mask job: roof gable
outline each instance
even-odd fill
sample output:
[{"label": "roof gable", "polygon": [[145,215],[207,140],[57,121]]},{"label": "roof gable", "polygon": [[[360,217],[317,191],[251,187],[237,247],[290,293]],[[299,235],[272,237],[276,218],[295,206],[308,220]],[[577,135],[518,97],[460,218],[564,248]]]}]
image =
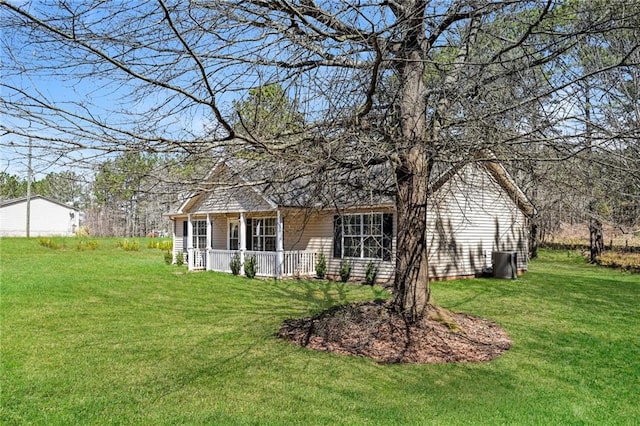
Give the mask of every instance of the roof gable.
[{"label": "roof gable", "polygon": [[241,176],[233,171],[226,163],[220,162],[212,170],[202,187],[195,191],[178,209],[178,213],[225,213],[232,212],[265,211],[274,210],[277,206]]},{"label": "roof gable", "polygon": [[494,160],[481,162],[483,166],[487,171],[514,201],[519,208],[526,216],[531,217],[535,215],[536,211],[535,207],[521,189],[517,185],[505,168],[498,162]]},{"label": "roof gable", "polygon": [[526,216],[533,217],[536,213],[535,207],[524,193],[519,187],[508,172],[496,158],[493,154],[485,151],[480,151],[476,156],[475,160],[468,162],[461,162],[449,168],[434,179],[430,188],[433,193],[437,192],[445,184],[467,166],[472,163],[480,164],[485,171],[491,176]]},{"label": "roof gable", "polygon": [[[31,201],[38,199],[43,200],[61,207],[72,210],[79,211],[76,207],[60,202],[44,196],[38,195],[34,195],[30,197]],[[18,198],[5,200],[0,201],[0,207],[5,207],[13,205],[22,203],[27,201],[28,197],[22,197]]]}]

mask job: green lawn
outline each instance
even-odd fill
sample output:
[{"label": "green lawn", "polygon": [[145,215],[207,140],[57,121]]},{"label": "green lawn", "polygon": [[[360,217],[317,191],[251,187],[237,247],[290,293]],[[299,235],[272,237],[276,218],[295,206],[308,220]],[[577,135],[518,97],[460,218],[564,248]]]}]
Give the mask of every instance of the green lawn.
[{"label": "green lawn", "polygon": [[446,365],[381,365],[367,359],[313,352],[276,339],[274,334],[284,318],[310,315],[335,304],[378,297],[384,292],[378,288],[311,281],[258,281],[212,273],[186,273],[185,268],[165,265],[160,250],[147,249],[143,240],[137,253],[115,248],[116,240],[101,240],[97,251],[76,251],[77,240],[67,240],[65,251],[41,247],[36,239],[2,239],[1,244],[1,372],[0,424],[470,424],[638,424],[640,417],[640,277],[584,264],[575,255],[564,252],[544,252],[531,266],[531,271],[519,280],[467,280],[432,284],[436,301],[446,307],[491,318],[506,328],[514,342],[512,349],[491,363]]}]

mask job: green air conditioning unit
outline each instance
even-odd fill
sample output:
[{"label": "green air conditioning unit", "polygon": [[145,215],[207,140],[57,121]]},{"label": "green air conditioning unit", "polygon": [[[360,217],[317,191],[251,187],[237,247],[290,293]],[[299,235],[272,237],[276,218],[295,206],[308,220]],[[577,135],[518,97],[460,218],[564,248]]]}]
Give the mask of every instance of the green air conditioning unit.
[{"label": "green air conditioning unit", "polygon": [[517,279],[517,252],[513,251],[493,251],[492,256],[493,275],[497,278],[512,279]]}]

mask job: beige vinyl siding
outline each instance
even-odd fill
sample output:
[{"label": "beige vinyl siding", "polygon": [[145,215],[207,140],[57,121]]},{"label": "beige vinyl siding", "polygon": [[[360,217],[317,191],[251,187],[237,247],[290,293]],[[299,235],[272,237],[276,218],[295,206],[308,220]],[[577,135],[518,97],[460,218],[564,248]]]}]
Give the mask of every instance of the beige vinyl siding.
[{"label": "beige vinyl siding", "polygon": [[226,215],[212,215],[211,218],[212,238],[212,248],[216,250],[226,250],[228,243],[228,219]]},{"label": "beige vinyl siding", "polygon": [[183,223],[188,219],[184,218],[174,218],[174,233],[173,246],[174,260],[177,253],[187,250],[183,245]]},{"label": "beige vinyl siding", "polygon": [[[290,210],[283,216],[285,233],[284,250],[309,250],[324,253],[327,260],[328,272],[330,276],[339,278],[339,272],[342,259],[333,257],[333,218],[336,213],[332,211],[325,211],[306,213],[300,210]],[[353,280],[364,280],[368,262],[372,260],[378,269],[377,281],[383,283],[393,280],[395,261],[384,261],[377,259],[345,258],[352,265],[351,276]],[[389,209],[355,209],[342,212],[343,214],[356,213],[393,213],[393,228],[392,251],[391,259],[395,259],[396,247],[396,216],[394,211]]]},{"label": "beige vinyl siding", "polygon": [[439,278],[476,275],[481,273],[483,268],[491,267],[491,251],[518,251],[518,270],[527,270],[527,253],[526,218],[516,204],[484,169],[475,165],[468,165],[442,187],[431,200],[428,217],[429,223],[429,266],[431,276]]},{"label": "beige vinyl siding", "polygon": [[[383,284],[391,283],[395,275],[395,261],[383,261],[379,259],[368,259],[346,258],[347,262],[351,265],[351,279],[358,281],[365,281],[366,269],[369,261],[373,261],[378,271],[376,278],[376,283]],[[335,279],[340,279],[340,275],[341,259],[329,258],[328,261],[328,273]]]},{"label": "beige vinyl siding", "polygon": [[324,252],[327,256],[332,248],[333,241],[331,216],[327,224],[327,213],[323,212],[306,212],[302,210],[288,210],[283,214],[284,230],[284,251],[305,250]]}]

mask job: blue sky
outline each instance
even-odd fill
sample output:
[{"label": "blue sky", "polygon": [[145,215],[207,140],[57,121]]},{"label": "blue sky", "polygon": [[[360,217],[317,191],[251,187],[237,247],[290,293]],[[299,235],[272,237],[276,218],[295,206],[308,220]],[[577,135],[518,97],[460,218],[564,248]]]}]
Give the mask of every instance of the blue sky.
[{"label": "blue sky", "polygon": [[[65,49],[46,38],[38,39],[24,27],[7,29],[6,24],[0,35],[0,51],[2,63],[1,83],[28,93],[33,102],[42,101],[92,119],[149,138],[156,136],[184,141],[214,134],[212,111],[183,95],[154,86],[145,92],[135,91],[141,87],[127,81],[124,73],[106,62],[98,63],[92,54],[86,55],[78,50]],[[316,58],[310,50],[300,50],[273,31],[262,34],[259,28],[225,27],[226,22],[219,16],[206,31],[185,32],[190,44],[202,59],[218,105],[223,115],[231,112],[233,100],[246,95],[249,89],[260,84],[280,82],[286,87],[295,79],[302,99],[299,104],[311,119],[318,117],[308,110],[321,111],[331,105],[335,114],[355,109],[363,103],[365,91],[354,74],[371,72],[335,67],[316,68],[301,76],[291,77],[286,69],[225,59],[222,55],[244,53],[252,59],[303,61]],[[129,30],[141,41],[135,48],[115,42],[103,48],[110,54],[137,65],[134,69],[188,91],[205,101],[209,99],[197,66],[167,25],[157,2],[97,2],[98,7],[81,13],[88,24],[78,26],[78,35],[100,30],[111,36],[127,38]],[[0,122],[5,126],[35,138],[35,169],[39,174],[72,166],[80,161],[95,162],[107,154],[99,150],[111,139],[114,144],[106,147],[116,149],[118,141],[135,137],[68,116],[48,117],[50,122],[12,117],[0,111]],[[0,170],[16,174],[26,174],[26,136],[0,136]],[[362,15],[356,16],[352,10],[346,9],[340,15],[369,32],[375,24],[383,27],[393,18],[371,6],[371,23]],[[371,59],[372,53],[354,44],[327,41],[331,52],[353,61]],[[22,6],[35,15],[61,11],[56,1],[50,2],[55,6],[42,6],[44,1],[11,1]],[[0,88],[2,96],[13,107],[24,97],[11,88]],[[561,115],[571,113],[570,98],[558,110]],[[199,9],[199,22],[210,22],[207,10]],[[111,19],[124,23],[109,33]],[[0,18],[8,19],[12,15],[0,6]],[[344,7],[345,2],[331,2],[327,0],[324,4]],[[438,13],[443,3],[433,2],[434,12]],[[70,6],[83,8],[85,3],[72,1]],[[455,27],[445,37],[457,37]],[[336,93],[350,93],[350,96],[330,96]],[[45,145],[39,141],[45,139],[52,140]],[[181,25],[192,25],[187,18]],[[74,144],[86,148],[73,150]],[[145,14],[148,20],[136,19]],[[174,17],[187,15],[176,12]],[[16,23],[13,16],[8,24]],[[226,38],[235,41],[227,44]]]},{"label": "blue sky", "polygon": [[[56,116],[45,110],[32,106],[36,102],[44,102],[69,113],[81,115],[132,132],[143,132],[149,136],[149,129],[144,129],[146,123],[136,117],[138,113],[151,110],[166,101],[167,97],[160,90],[142,95],[134,95],[135,87],[124,80],[121,73],[105,70],[103,65],[77,62],[71,50],[65,50],[54,44],[28,38],[28,32],[20,28],[16,31],[5,29],[0,33],[2,70],[2,82],[5,86],[0,88],[3,97],[13,107],[26,99],[19,91],[27,92],[31,108],[47,120],[20,118],[20,111],[0,111],[0,124],[19,133],[0,136],[0,171],[25,176],[28,139],[25,135],[32,135],[34,171],[41,174],[77,166],[84,162],[94,162],[109,154],[99,150],[72,148],[78,146],[104,148],[102,138],[104,130],[85,120],[75,119],[66,113]],[[203,134],[210,121],[198,108],[186,111],[171,103],[166,107],[177,109],[165,120],[161,120],[151,132],[155,131],[166,137]],[[26,9],[36,15],[53,11],[48,7],[43,7],[41,2],[26,2],[11,2],[26,5]],[[86,15],[87,19],[99,22],[105,17],[109,7],[101,11]],[[114,131],[104,135],[105,139],[126,139],[128,135]],[[0,17],[6,19],[11,15],[5,10],[0,8]],[[144,8],[146,3],[138,3],[136,7]],[[42,141],[51,138],[51,143]]]},{"label": "blue sky", "polygon": [[[44,40],[38,41],[20,29],[2,34],[3,53],[10,49],[15,56],[4,55],[7,66],[2,78],[6,84],[23,89],[36,99],[47,99],[49,103],[112,124],[117,127],[149,137],[156,135],[184,141],[214,134],[212,111],[203,106],[188,105],[183,95],[172,98],[172,93],[156,87],[145,93],[135,92],[135,86],[125,81],[126,75],[108,64],[87,63],[93,56],[83,57],[79,52],[61,48]],[[229,117],[233,101],[247,94],[249,89],[261,84],[281,82],[286,89],[291,79],[286,69],[243,63],[243,59],[230,60],[223,57],[227,53],[242,59],[244,54],[257,60],[263,55],[270,60],[276,59],[304,61],[315,54],[304,50],[297,52],[288,50],[289,45],[277,32],[240,25],[228,28],[220,17],[203,35],[201,31],[185,32],[193,49],[207,61],[205,68],[221,112]],[[81,14],[90,23],[77,31],[108,31],[111,19],[116,19],[124,25],[114,37],[127,37],[127,30],[131,30],[142,42],[134,49],[115,43],[103,49],[113,55],[120,55],[124,60],[138,64],[137,69],[159,80],[165,79],[205,100],[209,99],[197,66],[168,27],[157,2],[107,2]],[[335,68],[328,71],[318,68],[299,78],[297,93],[308,99],[299,103],[313,119],[313,111],[323,110],[331,101],[336,111],[357,105],[363,99],[330,98],[326,86],[333,83],[335,90],[359,93],[348,70],[336,80],[328,80]],[[71,137],[68,146],[75,142],[85,145],[99,144],[106,138],[124,138],[128,136],[114,132],[101,133],[104,129],[95,128],[95,139],[86,136],[93,127],[89,123],[53,120],[65,128],[65,132],[56,132],[48,124],[5,117],[2,121],[14,129],[30,129],[28,133],[51,139]],[[4,147],[1,168],[25,169],[15,156],[24,156],[24,150],[7,149],[9,137],[0,139]],[[59,12],[58,8],[42,6],[42,2],[25,2],[30,13],[38,16],[42,13]],[[344,14],[364,27],[372,25],[347,10]],[[360,50],[344,54],[352,59],[367,58]],[[335,54],[339,55],[342,49],[349,49],[348,43],[334,43]],[[152,112],[155,107],[161,107],[156,117],[149,115],[142,118],[136,113]],[[210,22],[206,9],[199,9],[200,21]],[[14,67],[15,61],[30,66],[26,73]],[[23,137],[9,136],[22,146],[27,145]],[[3,95],[20,98],[14,91],[4,89]],[[73,74],[86,74],[80,79],[67,79]],[[164,67],[156,71],[150,65],[164,63]],[[47,160],[55,160],[63,166],[63,160],[49,155]],[[147,21],[135,18],[148,13]],[[72,7],[82,7],[83,3],[71,3]],[[345,4],[326,2],[336,7]],[[164,113],[164,119],[153,121]],[[174,17],[187,17],[176,12]],[[188,18],[183,24],[192,25]],[[126,3],[125,9],[116,7]],[[230,45],[225,39],[234,40]]]}]

